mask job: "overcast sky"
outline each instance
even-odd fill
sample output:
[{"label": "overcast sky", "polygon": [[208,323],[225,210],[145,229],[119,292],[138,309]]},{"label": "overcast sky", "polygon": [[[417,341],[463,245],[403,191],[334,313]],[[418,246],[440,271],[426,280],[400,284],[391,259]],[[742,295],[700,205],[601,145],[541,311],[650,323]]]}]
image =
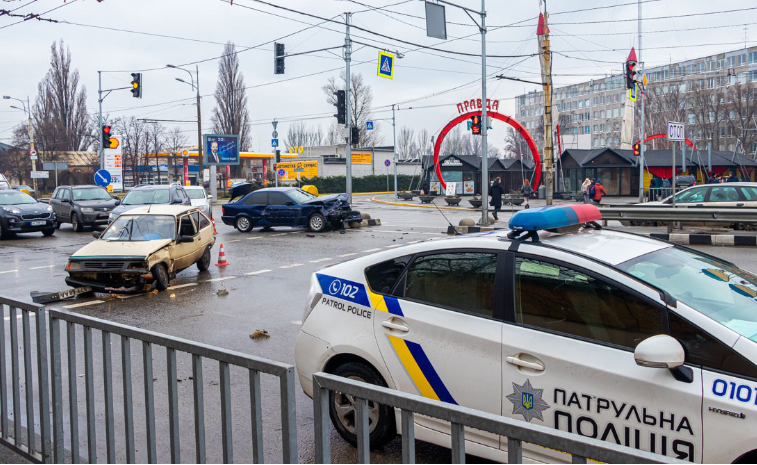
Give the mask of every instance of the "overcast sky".
[{"label": "overcast sky", "polygon": [[[89,112],[97,113],[98,70],[102,70],[103,89],[129,86],[131,72],[143,71],[143,99],[137,100],[126,90],[113,92],[104,102],[104,112],[114,116],[196,121],[193,90],[174,78],[189,78],[185,72],[165,68],[166,64],[185,65],[193,72],[199,62],[203,131],[209,133],[219,55],[226,40],[236,43],[246,84],[255,152],[270,153],[271,119],[278,118],[280,134],[286,133],[287,121],[306,118],[309,125],[332,125],[334,108],[326,103],[321,86],[345,66],[339,50],[286,58],[286,75],[273,75],[273,40],[283,37],[287,54],[337,46],[344,43],[344,27],[251,0],[167,0],[1,0],[0,9],[13,10],[13,14],[34,13],[61,22],[53,23],[34,20],[18,23],[19,19],[0,15],[0,94],[35,100],[37,85],[49,68],[51,42],[63,38],[86,87]],[[397,125],[437,132],[457,114],[455,103],[480,96],[480,58],[432,51],[353,29],[354,49],[352,71],[362,73],[374,90],[374,118],[387,146],[392,143],[390,104],[398,103]],[[698,0],[642,0],[643,17],[642,60],[651,66],[714,54],[757,44],[757,9],[754,0],[712,1]],[[552,48],[569,56],[555,55],[553,69],[555,84],[560,86],[619,72],[631,46],[637,45],[637,5],[629,0],[549,0]],[[469,17],[455,7],[446,7],[448,41],[426,38],[423,2],[416,0],[358,0],[365,5],[349,0],[269,0],[273,4],[342,22],[347,11],[353,12],[353,25],[410,43],[480,55],[480,35]],[[537,53],[536,26],[540,5],[538,0],[487,0],[487,73],[538,81],[538,57],[493,58]],[[499,99],[503,113],[513,113],[513,97],[539,86],[491,78],[487,81],[490,98]],[[377,50],[374,46],[405,54],[397,63],[393,81],[377,76]],[[22,112],[10,109],[8,100],[0,100],[0,141],[9,142],[13,127],[24,119]],[[505,123],[495,123],[490,142],[501,147]],[[182,127],[192,144],[196,143],[195,123],[164,123]],[[480,9],[479,0],[455,0],[458,4]]]}]

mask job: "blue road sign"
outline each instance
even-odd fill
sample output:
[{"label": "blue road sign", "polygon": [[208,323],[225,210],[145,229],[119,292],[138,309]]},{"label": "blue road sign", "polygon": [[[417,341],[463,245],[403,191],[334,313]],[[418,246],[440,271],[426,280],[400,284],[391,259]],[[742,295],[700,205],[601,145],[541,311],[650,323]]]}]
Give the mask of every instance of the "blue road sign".
[{"label": "blue road sign", "polygon": [[395,56],[389,52],[379,51],[378,67],[377,76],[384,77],[389,79],[393,79],[393,68]]},{"label": "blue road sign", "polygon": [[271,138],[271,146],[274,147],[278,147],[278,140],[277,138],[273,138],[272,140]]},{"label": "blue road sign", "polygon": [[286,173],[284,169],[279,169],[278,171],[278,175],[281,177],[285,176]]},{"label": "blue road sign", "polygon": [[391,165],[391,161],[388,159],[386,159],[384,163],[386,167],[389,167]]},{"label": "blue road sign", "polygon": [[101,169],[96,172],[94,176],[94,180],[97,186],[106,187],[111,184],[112,179],[110,174],[107,170]]},{"label": "blue road sign", "polygon": [[374,123],[371,121],[367,121],[366,124],[366,130],[373,130],[374,128]]}]

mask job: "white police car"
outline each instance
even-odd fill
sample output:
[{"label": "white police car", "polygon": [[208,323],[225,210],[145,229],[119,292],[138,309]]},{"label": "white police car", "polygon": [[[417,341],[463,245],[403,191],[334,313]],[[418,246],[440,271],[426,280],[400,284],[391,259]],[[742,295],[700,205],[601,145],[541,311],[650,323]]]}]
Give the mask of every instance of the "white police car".
[{"label": "white police car", "polygon": [[[480,410],[694,462],[757,462],[757,277],[715,257],[655,239],[590,226],[600,213],[591,205],[536,208],[516,214],[509,225],[515,230],[420,243],[360,258],[314,273],[296,348],[296,365],[303,390],[312,397],[312,374],[324,371]],[[371,447],[381,446],[400,432],[399,415],[386,406],[370,404]],[[466,452],[495,460],[505,461],[506,438],[466,429]],[[330,413],[334,426],[345,440],[355,444],[355,409],[350,397],[332,394]],[[416,438],[449,447],[449,425],[431,418],[416,416]],[[530,459],[552,462],[571,459],[566,455],[532,445],[523,452]],[[536,230],[587,223],[579,232],[537,234]],[[514,236],[528,230],[526,239]]]}]

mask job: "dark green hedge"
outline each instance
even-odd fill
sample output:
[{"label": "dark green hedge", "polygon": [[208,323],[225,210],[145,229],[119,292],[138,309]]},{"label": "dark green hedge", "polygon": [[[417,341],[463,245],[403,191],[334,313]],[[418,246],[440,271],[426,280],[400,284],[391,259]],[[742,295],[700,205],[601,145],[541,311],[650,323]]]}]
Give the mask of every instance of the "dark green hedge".
[{"label": "dark green hedge", "polygon": [[[352,178],[352,189],[353,193],[394,191],[394,176],[390,174],[388,188],[387,190],[387,175],[372,175]],[[315,185],[320,193],[341,193],[346,191],[346,176],[333,176],[331,177],[316,177],[308,179],[303,178],[300,183],[302,185]],[[397,175],[397,184],[398,190],[404,191],[410,189],[412,180],[412,188],[418,189],[418,177],[409,175]]]}]

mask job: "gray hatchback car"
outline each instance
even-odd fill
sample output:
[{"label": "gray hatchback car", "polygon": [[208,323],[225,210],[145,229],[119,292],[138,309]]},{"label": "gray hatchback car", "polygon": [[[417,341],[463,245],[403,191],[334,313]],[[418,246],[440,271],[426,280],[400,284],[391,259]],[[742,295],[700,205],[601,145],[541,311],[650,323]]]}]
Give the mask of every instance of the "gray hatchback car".
[{"label": "gray hatchback car", "polygon": [[78,232],[82,231],[84,226],[90,226],[107,225],[110,213],[121,201],[113,197],[103,187],[87,185],[78,186],[59,186],[54,192],[50,200],[50,204],[56,213],[58,227],[63,223],[71,223],[74,231]]}]

